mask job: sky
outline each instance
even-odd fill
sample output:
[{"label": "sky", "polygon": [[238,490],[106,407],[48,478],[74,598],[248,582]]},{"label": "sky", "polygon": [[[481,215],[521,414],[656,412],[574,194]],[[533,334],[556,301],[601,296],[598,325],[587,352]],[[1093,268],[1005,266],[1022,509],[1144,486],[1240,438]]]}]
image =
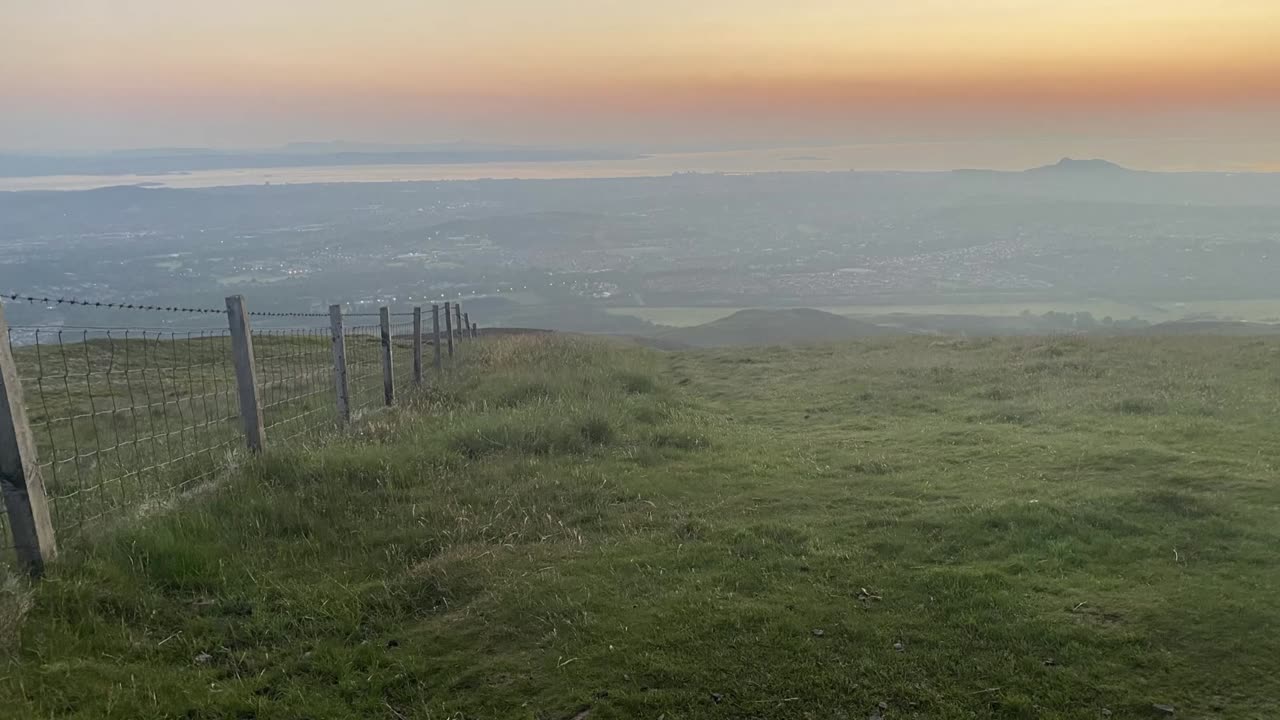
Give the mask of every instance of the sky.
[{"label": "sky", "polygon": [[1106,143],[1140,138],[1147,146],[1232,142],[1238,161],[1280,166],[1280,1],[1264,0],[540,0],[0,0],[0,149],[22,151],[172,146],[248,147],[333,139],[401,143],[458,141],[666,149],[853,143],[969,142]]}]

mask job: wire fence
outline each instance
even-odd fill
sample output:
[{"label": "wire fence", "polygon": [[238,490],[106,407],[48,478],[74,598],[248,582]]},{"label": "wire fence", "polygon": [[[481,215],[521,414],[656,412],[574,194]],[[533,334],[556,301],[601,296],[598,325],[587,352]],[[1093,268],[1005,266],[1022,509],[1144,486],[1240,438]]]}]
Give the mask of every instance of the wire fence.
[{"label": "wire fence", "polygon": [[265,429],[272,442],[286,441],[322,430],[335,428],[337,421],[334,412],[333,364],[330,329],[326,328],[253,331],[258,382]]},{"label": "wire fence", "polygon": [[[239,414],[228,330],[175,333],[62,329],[32,332],[32,342],[14,353],[52,520],[60,538],[73,537],[88,523],[106,516],[142,510],[157,497],[211,478],[237,446]],[[3,541],[12,542],[6,525]]]},{"label": "wire fence", "polygon": [[[12,368],[18,380],[54,534],[62,545],[96,523],[126,519],[145,513],[174,496],[227,473],[246,450],[246,420],[240,404],[244,389],[238,385],[233,321],[228,327],[178,332],[147,329],[6,327]],[[271,447],[334,431],[342,425],[337,398],[336,341],[330,325],[250,331],[257,393],[251,394],[261,414],[261,428]],[[382,323],[342,325],[350,408],[356,416],[389,405],[385,374],[390,373],[399,397],[432,368],[430,351],[425,352],[420,374],[415,371],[415,346],[430,348],[431,330],[416,334],[411,313],[392,313],[387,335],[391,364],[386,367]],[[14,548],[14,532],[5,503],[0,499],[0,547]],[[367,323],[368,314],[359,313],[348,317]]]},{"label": "wire fence", "polygon": [[393,356],[394,384],[395,388],[409,388],[414,381],[414,327],[411,320],[407,322],[392,322],[390,329]]},{"label": "wire fence", "polygon": [[345,329],[348,377],[352,410],[357,414],[384,404],[384,392],[380,334],[380,324],[350,326]]}]

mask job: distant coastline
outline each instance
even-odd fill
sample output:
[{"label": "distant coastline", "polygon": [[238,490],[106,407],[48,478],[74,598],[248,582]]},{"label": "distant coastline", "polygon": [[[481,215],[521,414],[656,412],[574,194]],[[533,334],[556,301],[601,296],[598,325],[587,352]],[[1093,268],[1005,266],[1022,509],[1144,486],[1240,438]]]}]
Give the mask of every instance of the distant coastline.
[{"label": "distant coastline", "polygon": [[366,146],[293,150],[256,154],[177,150],[141,155],[130,152],[110,154],[111,161],[85,166],[85,158],[47,156],[35,163],[30,156],[0,153],[0,191],[81,190],[118,186],[185,188],[293,184],[475,180],[549,180],[660,177],[683,173],[746,174],[780,172],[954,172],[980,174],[1031,170],[1124,173],[1130,168],[1152,172],[1209,172],[1232,173],[1274,172],[1280,165],[1253,158],[1223,157],[1211,166],[1198,167],[1193,155],[1179,162],[1158,161],[1141,152],[1102,154],[1091,149],[1074,156],[1115,158],[1117,165],[1072,161],[1063,166],[1059,145],[955,143],[892,143],[823,146],[821,155],[812,154],[814,147],[797,147],[654,153],[598,150],[499,148],[373,151]]},{"label": "distant coastline", "polygon": [[204,171],[251,169],[369,166],[483,164],[502,163],[543,163],[634,159],[636,154],[584,149],[513,148],[509,149],[447,149],[400,151],[344,150],[332,152],[318,151],[221,152],[217,151],[141,151],[78,155],[44,155],[0,154],[0,177],[163,175]]}]

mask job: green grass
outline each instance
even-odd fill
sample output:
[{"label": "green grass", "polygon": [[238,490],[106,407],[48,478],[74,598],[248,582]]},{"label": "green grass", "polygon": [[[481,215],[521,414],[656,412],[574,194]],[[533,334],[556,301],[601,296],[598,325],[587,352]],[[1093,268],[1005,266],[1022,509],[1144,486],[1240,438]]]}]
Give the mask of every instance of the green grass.
[{"label": "green grass", "polygon": [[658,354],[613,344],[531,336],[477,343],[465,369],[401,410],[376,416],[342,439],[270,453],[217,490],[113,533],[59,563],[33,592],[7,585],[11,608],[7,663],[0,671],[0,705],[13,717],[455,718],[619,718],[1145,718],[1167,704],[1188,718],[1268,718],[1280,715],[1280,489],[1276,485],[1280,342],[1244,339],[960,340],[899,339],[833,346]]}]

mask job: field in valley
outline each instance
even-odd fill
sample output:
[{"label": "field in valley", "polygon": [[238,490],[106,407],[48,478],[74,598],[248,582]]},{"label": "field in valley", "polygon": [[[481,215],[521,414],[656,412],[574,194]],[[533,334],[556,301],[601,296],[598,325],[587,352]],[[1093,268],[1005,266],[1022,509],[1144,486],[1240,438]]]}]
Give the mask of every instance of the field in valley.
[{"label": "field in valley", "polygon": [[[930,304],[881,304],[816,306],[820,310],[835,314],[853,316],[881,316],[893,314],[924,315],[970,315],[1004,317],[1016,316],[1025,311],[1038,315],[1048,312],[1088,312],[1098,319],[1108,316],[1118,319],[1137,317],[1153,323],[1172,321],[1199,315],[1256,322],[1280,323],[1280,299],[1193,301],[1172,300],[1135,303],[1105,299],[1087,299],[1082,301]],[[680,327],[699,325],[732,315],[745,307],[645,307],[609,307],[609,314],[636,317],[656,324]]]}]

